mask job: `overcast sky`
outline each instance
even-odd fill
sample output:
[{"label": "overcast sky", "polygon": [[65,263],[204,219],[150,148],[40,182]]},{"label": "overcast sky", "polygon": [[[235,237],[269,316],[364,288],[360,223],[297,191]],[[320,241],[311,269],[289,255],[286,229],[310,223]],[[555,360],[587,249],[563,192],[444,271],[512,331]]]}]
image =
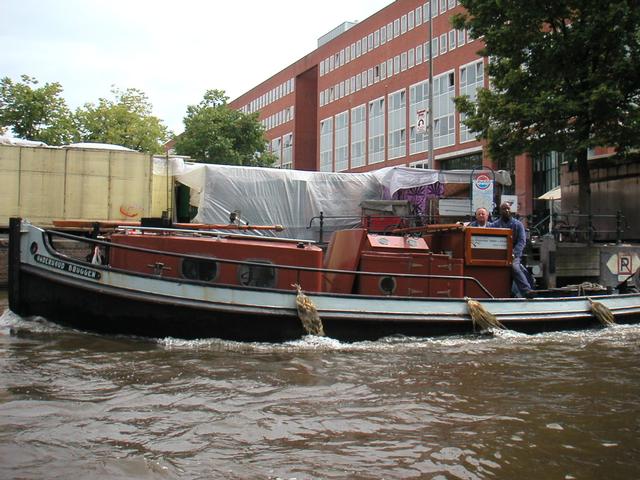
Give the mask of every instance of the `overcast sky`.
[{"label": "overcast sky", "polygon": [[0,0],[0,77],[7,76],[17,81],[22,73],[33,76],[42,83],[59,82],[64,89],[63,96],[72,110],[88,102],[95,103],[101,97],[111,98],[111,85],[121,89],[138,88],[145,92],[154,108],[154,114],[176,133],[182,132],[182,121],[188,105],[199,103],[207,89],[222,89],[233,99],[315,49],[318,38],[345,21],[362,21],[392,2],[392,0],[324,0],[320,3],[301,0],[251,0],[245,1],[165,0]]}]

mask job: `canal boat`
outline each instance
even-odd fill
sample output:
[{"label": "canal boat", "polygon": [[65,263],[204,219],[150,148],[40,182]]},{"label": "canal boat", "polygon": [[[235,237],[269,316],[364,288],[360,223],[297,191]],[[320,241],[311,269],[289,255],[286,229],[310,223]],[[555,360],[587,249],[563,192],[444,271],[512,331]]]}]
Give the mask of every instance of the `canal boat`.
[{"label": "canal boat", "polygon": [[297,339],[308,334],[323,335],[343,341],[375,340],[396,335],[415,337],[467,333],[503,328],[528,333],[640,322],[640,294],[630,288],[630,293],[608,292],[595,286],[583,286],[576,292],[556,292],[549,298],[511,298],[511,230],[467,227],[459,224],[412,225],[392,215],[374,219],[367,215],[357,227],[334,230],[326,243],[303,239],[263,236],[235,228],[189,229],[156,223],[126,224],[92,236],[71,233],[62,229],[44,229],[18,218],[11,219],[9,253],[9,302],[11,310],[24,317],[36,316],[84,330],[103,333],[192,339],[213,337],[230,340],[279,342]]}]

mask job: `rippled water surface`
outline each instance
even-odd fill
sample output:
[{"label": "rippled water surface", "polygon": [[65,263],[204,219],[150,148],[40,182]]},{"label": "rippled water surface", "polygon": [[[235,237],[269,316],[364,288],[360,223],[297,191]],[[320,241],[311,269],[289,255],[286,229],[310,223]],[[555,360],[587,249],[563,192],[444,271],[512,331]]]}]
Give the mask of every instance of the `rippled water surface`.
[{"label": "rippled water surface", "polygon": [[[349,344],[311,337],[287,344],[241,344],[217,341],[150,340],[99,336],[57,327],[43,320],[23,319],[6,310],[0,319],[0,478],[75,478],[388,479],[520,479],[640,479],[640,327],[620,326],[605,330],[532,336],[504,333],[491,337],[448,337],[435,340],[391,339],[385,341]],[[6,294],[0,298],[0,312],[6,308]]]}]

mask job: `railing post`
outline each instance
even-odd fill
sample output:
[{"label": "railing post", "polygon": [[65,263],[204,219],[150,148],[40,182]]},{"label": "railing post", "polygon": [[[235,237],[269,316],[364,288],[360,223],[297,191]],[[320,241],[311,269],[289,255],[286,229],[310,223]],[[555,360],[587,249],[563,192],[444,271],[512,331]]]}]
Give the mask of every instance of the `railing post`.
[{"label": "railing post", "polygon": [[590,212],[588,215],[587,234],[587,239],[589,244],[593,244],[593,216]]},{"label": "railing post", "polygon": [[621,210],[617,210],[616,215],[616,244],[619,244],[618,245],[622,243],[622,214]]},{"label": "railing post", "polygon": [[323,242],[323,232],[324,218],[322,210],[320,213],[320,222],[319,239],[319,243],[322,244]]}]

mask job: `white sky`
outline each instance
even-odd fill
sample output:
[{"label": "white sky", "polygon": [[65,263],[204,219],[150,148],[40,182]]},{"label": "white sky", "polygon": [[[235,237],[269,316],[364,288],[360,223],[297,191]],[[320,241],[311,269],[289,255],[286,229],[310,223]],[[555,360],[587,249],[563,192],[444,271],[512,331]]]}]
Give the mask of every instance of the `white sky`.
[{"label": "white sky", "polygon": [[0,75],[18,81],[21,74],[33,75],[40,83],[59,82],[64,90],[62,95],[73,110],[87,102],[95,103],[101,97],[111,98],[111,88],[139,88],[147,94],[157,116],[175,133],[182,132],[182,121],[188,105],[199,103],[207,89],[222,89],[232,100],[315,49],[318,38],[345,21],[362,21],[392,2],[392,0],[325,0],[318,2],[303,0],[217,0],[0,0]]}]

